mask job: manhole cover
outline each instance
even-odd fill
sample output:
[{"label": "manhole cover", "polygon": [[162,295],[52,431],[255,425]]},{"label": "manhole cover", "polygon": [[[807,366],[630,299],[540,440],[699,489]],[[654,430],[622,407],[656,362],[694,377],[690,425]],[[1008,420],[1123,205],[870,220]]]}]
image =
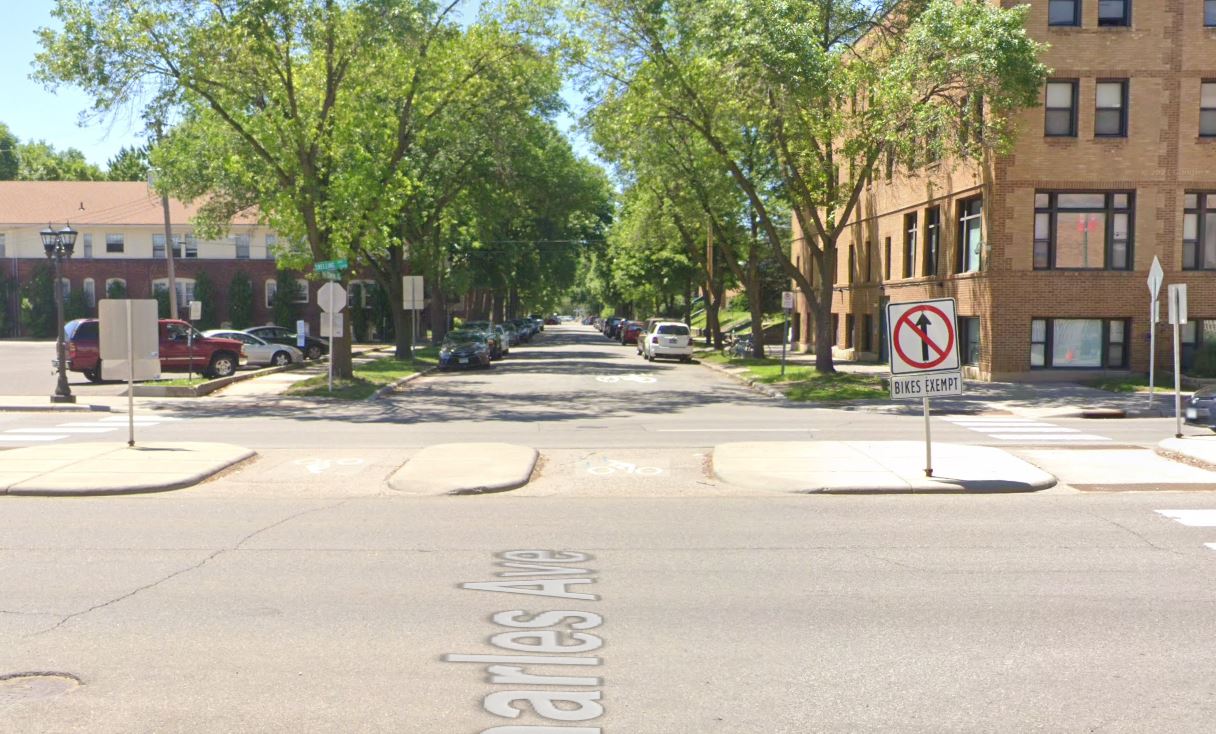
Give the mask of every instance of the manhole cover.
[{"label": "manhole cover", "polygon": [[41,673],[31,672],[0,676],[0,706],[12,703],[50,698],[68,693],[81,685],[80,680],[73,675],[61,673]]}]

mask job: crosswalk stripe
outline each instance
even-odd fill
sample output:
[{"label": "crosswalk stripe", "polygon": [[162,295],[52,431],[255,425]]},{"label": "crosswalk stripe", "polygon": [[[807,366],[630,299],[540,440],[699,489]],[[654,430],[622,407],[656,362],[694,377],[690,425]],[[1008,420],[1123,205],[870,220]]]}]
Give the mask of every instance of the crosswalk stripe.
[{"label": "crosswalk stripe", "polygon": [[1156,512],[1183,525],[1191,527],[1216,527],[1216,510],[1206,509],[1192,509],[1188,510],[1157,510]]},{"label": "crosswalk stripe", "polygon": [[[136,416],[136,422],[142,421],[155,421],[159,422],[174,421],[178,421],[182,418],[154,415],[149,416]],[[125,415],[100,419],[98,423],[119,423],[126,424],[130,419]]]},{"label": "crosswalk stripe", "polygon": [[982,430],[991,428],[996,429],[1010,427],[1052,427],[1054,424],[1040,422],[1028,421],[992,422],[976,423],[952,421],[955,425],[974,430]]},{"label": "crosswalk stripe", "polygon": [[0,442],[26,442],[30,441],[45,442],[58,440],[69,437],[65,434],[54,435],[42,434],[36,435],[0,435]]},{"label": "crosswalk stripe", "polygon": [[1058,433],[1032,434],[990,434],[992,438],[1011,441],[1087,441],[1091,442],[1100,441],[1111,441],[1107,437],[1090,434],[1083,434],[1079,433],[1073,434]]},{"label": "crosswalk stripe", "polygon": [[[107,430],[114,430],[129,425],[125,421],[120,424],[116,423],[79,422],[70,422],[57,425],[64,428],[75,427],[103,427]],[[154,426],[159,424],[154,421],[140,421],[136,420],[134,426]]]},{"label": "crosswalk stripe", "polygon": [[1007,427],[1001,427],[993,430],[1002,433],[1020,433],[1057,434],[1080,433],[1078,429],[1065,428],[1052,426],[1048,427],[1032,427],[1011,426]]},{"label": "crosswalk stripe", "polygon": [[117,430],[117,426],[113,427],[82,427],[64,428],[66,427],[14,429],[5,431],[6,434],[18,433],[25,434],[55,434],[59,433],[70,434],[96,434],[105,433]]}]

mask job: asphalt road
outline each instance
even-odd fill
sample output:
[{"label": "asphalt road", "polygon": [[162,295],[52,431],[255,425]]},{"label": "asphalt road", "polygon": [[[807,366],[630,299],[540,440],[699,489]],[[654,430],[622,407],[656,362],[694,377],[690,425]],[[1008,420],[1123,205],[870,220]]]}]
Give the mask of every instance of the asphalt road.
[{"label": "asphalt road", "polygon": [[[795,496],[740,490],[718,483],[705,470],[706,453],[721,440],[914,439],[922,428],[918,417],[797,407],[771,401],[701,366],[647,363],[584,329],[549,329],[541,343],[519,349],[491,371],[430,376],[381,404],[318,407],[287,400],[217,398],[144,410],[140,434],[164,440],[223,440],[258,448],[258,461],[192,489],[142,497],[0,499],[0,732],[408,732],[412,734],[935,732],[1211,732],[1216,706],[1216,496],[1211,483],[1192,481],[1173,491],[1101,492],[1181,469],[1149,452],[1168,420],[1048,421],[1098,437],[1063,446],[934,417],[935,438],[999,445],[1071,476],[1058,488],[1028,496]],[[398,495],[384,481],[420,445],[490,439],[540,447],[543,464],[531,485],[504,494],[432,498]],[[105,416],[3,413],[0,434],[72,422],[105,429]],[[64,678],[2,679],[23,672],[60,673]],[[114,434],[84,433],[63,440],[114,440]]]}]

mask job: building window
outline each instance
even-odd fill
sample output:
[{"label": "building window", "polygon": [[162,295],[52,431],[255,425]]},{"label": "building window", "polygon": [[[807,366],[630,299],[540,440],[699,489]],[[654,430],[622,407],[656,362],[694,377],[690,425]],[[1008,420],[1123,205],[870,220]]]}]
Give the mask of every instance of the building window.
[{"label": "building window", "polygon": [[1127,364],[1127,338],[1130,327],[1128,319],[1033,319],[1031,323],[1031,366],[1035,368],[1125,368]]},{"label": "building window", "polygon": [[118,299],[127,298],[127,293],[126,284],[125,280],[118,278],[110,278],[105,281],[105,288],[106,298]]},{"label": "building window", "polygon": [[892,263],[891,240],[889,237],[885,239],[883,259],[883,280],[890,280],[892,276]]},{"label": "building window", "polygon": [[86,278],[83,282],[83,289],[86,305],[90,308],[94,308],[96,305],[96,292],[94,279],[90,278]]},{"label": "building window", "polygon": [[980,319],[976,317],[958,317],[959,339],[962,364],[971,365],[978,365],[980,349]]},{"label": "building window", "polygon": [[[865,267],[862,282],[869,282],[873,280],[873,249],[871,243],[867,240],[864,254],[865,258]],[[887,246],[889,252],[889,238],[887,238]]]},{"label": "building window", "polygon": [[71,290],[71,280],[65,277],[60,277],[60,288],[62,296],[65,302],[70,298]]},{"label": "building window", "polygon": [[855,318],[853,314],[847,314],[845,322],[845,332],[844,336],[845,340],[844,347],[847,349],[851,349],[854,344],[854,336]]},{"label": "building window", "polygon": [[275,297],[277,293],[277,281],[273,279],[267,279],[264,283],[264,297],[265,307],[268,309],[273,309]]},{"label": "building window", "polygon": [[1036,193],[1033,258],[1035,269],[1097,269],[1126,270],[1131,268],[1132,258],[1131,224],[1134,198],[1130,192],[1117,193]]},{"label": "building window", "polygon": [[935,206],[926,210],[925,225],[925,257],[923,275],[928,276],[937,276],[938,255],[940,247],[940,208]]},{"label": "building window", "polygon": [[916,213],[905,214],[904,220],[905,238],[903,254],[903,278],[913,278],[917,272],[915,266],[917,254],[918,230],[918,218]]},{"label": "building window", "polygon": [[297,287],[295,297],[292,303],[299,303],[304,304],[309,303],[310,298],[309,293],[309,284],[307,280],[303,279],[297,279],[296,282]]},{"label": "building window", "polygon": [[1216,0],[1205,0],[1204,11],[1204,25],[1207,27],[1216,27]]},{"label": "building window", "polygon": [[1216,343],[1216,319],[1192,319],[1180,326],[1181,336],[1181,362],[1184,369],[1189,369],[1194,365],[1194,361],[1197,355],[1205,346]]},{"label": "building window", "polygon": [[1216,269],[1216,193],[1186,193],[1184,199],[1183,270],[1207,270]]},{"label": "building window", "polygon": [[831,317],[832,344],[834,346],[839,343],[839,315],[834,313]]},{"label": "building window", "polygon": [[863,314],[862,318],[861,351],[866,352],[872,351],[873,316],[870,314]]},{"label": "building window", "polygon": [[235,248],[235,255],[236,259],[250,259],[250,237],[247,235],[236,235],[231,238]]},{"label": "building window", "polygon": [[93,257],[93,241],[92,234],[86,234],[88,233],[82,235],[83,243],[83,257],[87,259]]},{"label": "building window", "polygon": [[1210,137],[1216,136],[1216,81],[1204,81],[1201,85],[1201,94],[1199,136]]},{"label": "building window", "polygon": [[1049,0],[1048,5],[1049,18],[1047,23],[1051,26],[1079,26],[1081,21],[1081,0]]},{"label": "building window", "polygon": [[[179,309],[184,307],[194,300],[194,291],[195,281],[191,279],[179,278],[175,278],[175,283],[177,298],[177,302]],[[157,279],[153,281],[153,293],[166,292],[168,288],[168,283],[167,279]],[[179,318],[175,313],[168,318]]]},{"label": "building window", "polygon": [[124,238],[123,234],[106,234],[106,253],[124,253]]},{"label": "building window", "polygon": [[1131,19],[1131,0],[1098,0],[1098,25],[1111,27],[1129,26]]},{"label": "building window", "polygon": [[274,259],[275,256],[273,251],[274,247],[277,243],[277,236],[273,234],[267,234],[265,237],[265,257],[268,259]]},{"label": "building window", "polygon": [[0,233],[0,258],[6,257],[6,235]]},{"label": "building window", "polygon": [[982,229],[982,198],[977,197],[960,203],[960,238],[959,273],[980,271],[982,267],[982,250],[983,246]]},{"label": "building window", "polygon": [[1128,84],[1127,80],[1105,80],[1096,83],[1095,136],[1122,137],[1127,135],[1127,94]]},{"label": "building window", "polygon": [[1045,104],[1045,136],[1076,136],[1077,132],[1076,117],[1078,80],[1056,80],[1047,82]]},{"label": "building window", "polygon": [[847,283],[852,284],[854,281],[854,276],[856,264],[855,251],[855,246],[851,245],[848,247],[847,260]]}]

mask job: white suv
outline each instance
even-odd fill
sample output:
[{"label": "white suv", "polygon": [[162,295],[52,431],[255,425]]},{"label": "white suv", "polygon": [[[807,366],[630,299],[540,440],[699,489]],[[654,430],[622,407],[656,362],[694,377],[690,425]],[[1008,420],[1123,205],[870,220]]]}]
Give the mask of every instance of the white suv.
[{"label": "white suv", "polygon": [[691,361],[693,352],[691,334],[688,326],[680,322],[670,321],[661,321],[653,324],[648,332],[641,336],[638,341],[640,352],[649,362],[661,357],[668,357],[677,358],[686,362]]}]

